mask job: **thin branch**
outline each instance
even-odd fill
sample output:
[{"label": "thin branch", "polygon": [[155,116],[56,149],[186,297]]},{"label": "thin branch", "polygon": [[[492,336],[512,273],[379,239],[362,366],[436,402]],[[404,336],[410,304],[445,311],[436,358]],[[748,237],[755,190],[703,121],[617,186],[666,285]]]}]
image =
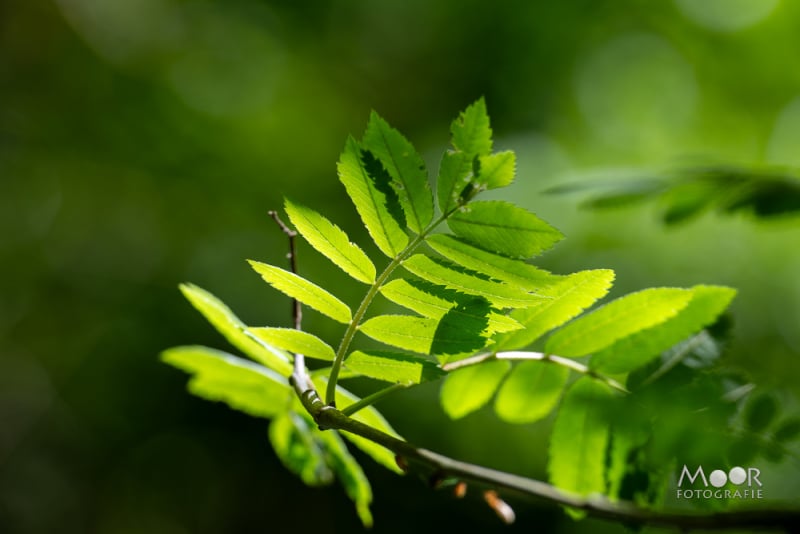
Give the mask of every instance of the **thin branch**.
[{"label": "thin branch", "polygon": [[[297,353],[294,356],[294,365],[291,377],[291,381],[297,394],[301,397],[308,391],[312,391],[316,393],[314,386],[308,375],[305,364],[305,355]],[[288,227],[280,218],[276,211],[272,210],[267,213],[272,217],[283,233],[287,235],[289,243],[289,249],[288,258],[290,262],[291,273],[297,274],[297,267],[295,239],[297,235],[297,232]],[[292,299],[292,316],[295,330],[302,330],[302,307],[300,302],[296,299]]]},{"label": "thin branch", "polygon": [[480,364],[492,360],[532,360],[548,362],[568,368],[574,371],[598,380],[619,391],[627,394],[629,391],[621,384],[612,378],[597,372],[591,369],[585,365],[575,360],[558,356],[538,352],[516,351],[508,351],[510,352],[485,353],[449,363],[442,366],[443,370],[450,372],[459,369]]},{"label": "thin branch", "polygon": [[421,448],[351,418],[335,408],[325,404],[315,391],[309,390],[300,395],[301,402],[321,428],[341,430],[358,435],[385,447],[398,455],[398,463],[418,472],[430,480],[450,477],[494,488],[543,499],[553,503],[584,511],[591,516],[630,524],[664,526],[685,529],[698,529],[717,530],[755,528],[770,529],[788,529],[800,522],[800,510],[782,509],[744,509],[711,513],[687,513],[649,510],[624,501],[615,502],[598,495],[586,497],[561,490],[544,482],[456,460],[429,450]]}]

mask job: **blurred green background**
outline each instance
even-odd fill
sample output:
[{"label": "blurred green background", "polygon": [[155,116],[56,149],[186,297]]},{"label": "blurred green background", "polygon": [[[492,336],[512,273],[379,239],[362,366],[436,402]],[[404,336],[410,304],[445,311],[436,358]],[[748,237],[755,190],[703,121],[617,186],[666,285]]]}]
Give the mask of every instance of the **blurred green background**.
[{"label": "blurred green background", "polygon": [[[363,245],[368,240],[335,174],[335,162],[348,134],[360,135],[373,107],[411,139],[435,171],[453,116],[476,98],[485,95],[499,148],[518,151],[518,182],[501,194],[537,212],[569,236],[539,264],[558,273],[606,266],[618,270],[616,294],[653,285],[728,284],[741,289],[733,309],[736,332],[727,361],[779,395],[788,411],[795,407],[800,386],[800,223],[797,219],[768,224],[744,217],[707,216],[681,228],[663,228],[652,205],[605,213],[580,211],[575,199],[540,195],[541,190],[566,181],[622,178],[696,162],[800,167],[800,3],[783,0],[733,0],[506,2],[391,0],[374,1],[2,0],[0,15],[0,533],[214,533],[283,532],[298,514],[305,532],[350,532],[361,528],[341,489],[308,490],[281,466],[266,442],[266,423],[187,395],[184,375],[158,362],[162,348],[195,343],[228,348],[176,291],[178,282],[191,281],[219,295],[252,325],[290,325],[289,303],[252,274],[244,259],[284,262],[285,239],[265,214],[289,196],[327,214]],[[488,409],[451,424],[435,405],[435,387],[401,394],[381,407],[399,431],[413,441],[456,457],[542,478],[548,423],[518,427],[498,423]],[[364,461],[375,490],[376,532],[507,530],[476,497],[464,503]],[[619,532],[621,527],[593,521],[575,523],[553,506],[516,502],[519,518],[512,531]],[[299,269],[309,278],[330,283],[346,301],[357,302],[359,287],[302,246]],[[772,497],[795,499],[800,491],[799,461],[791,459],[781,466],[762,466],[775,482]],[[309,312],[305,326],[330,339],[341,333],[338,326]]]}]

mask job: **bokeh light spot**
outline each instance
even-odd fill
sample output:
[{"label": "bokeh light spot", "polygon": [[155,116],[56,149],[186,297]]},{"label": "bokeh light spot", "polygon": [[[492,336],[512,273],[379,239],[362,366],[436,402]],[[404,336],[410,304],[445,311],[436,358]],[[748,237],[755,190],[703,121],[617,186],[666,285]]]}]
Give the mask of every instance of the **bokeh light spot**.
[{"label": "bokeh light spot", "polygon": [[695,23],[708,29],[724,32],[732,32],[741,30],[760,22],[770,16],[779,3],[779,0],[675,0],[677,6],[684,15]]}]

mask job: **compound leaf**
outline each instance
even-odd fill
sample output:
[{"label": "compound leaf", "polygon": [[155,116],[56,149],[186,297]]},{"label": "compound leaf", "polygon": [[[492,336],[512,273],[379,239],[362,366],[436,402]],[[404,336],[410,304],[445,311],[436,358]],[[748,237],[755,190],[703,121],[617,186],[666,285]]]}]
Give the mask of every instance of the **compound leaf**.
[{"label": "compound leaf", "polygon": [[405,213],[408,226],[416,233],[421,233],[430,223],[433,217],[433,199],[424,162],[409,141],[399,132],[373,111],[370,118],[363,140],[364,147],[376,155],[390,175],[395,186],[395,190]]},{"label": "compound leaf", "polygon": [[716,286],[696,286],[691,289],[691,299],[676,315],[657,325],[621,339],[593,355],[590,362],[590,367],[601,372],[614,374],[626,373],[643,365],[655,358],[666,350],[713,323],[728,306],[737,292],[731,288]]},{"label": "compound leaf", "polygon": [[510,317],[525,327],[521,329],[494,337],[496,350],[510,350],[527,347],[541,336],[578,315],[607,293],[614,279],[614,272],[610,270],[589,270],[558,278],[552,277],[558,281],[541,290],[542,294],[552,298],[533,306],[512,311]]},{"label": "compound leaf", "polygon": [[374,282],[376,273],[375,267],[367,255],[356,245],[350,241],[346,233],[322,215],[311,209],[294,203],[286,198],[285,203],[286,211],[292,223],[311,246],[353,278],[364,283],[370,284]]},{"label": "compound leaf", "polygon": [[597,352],[628,336],[669,320],[686,307],[692,297],[692,290],[673,288],[652,288],[633,293],[617,299],[573,321],[551,336],[546,345],[547,353],[570,357],[578,357]]},{"label": "compound leaf", "polygon": [[[464,354],[470,354],[484,347],[488,341],[484,333],[489,323],[485,316],[490,308],[485,300],[484,313],[464,314],[460,316],[445,314],[441,320],[403,315],[384,315],[371,318],[358,327],[363,333],[374,339],[393,346],[422,354],[441,356],[447,355],[451,357]],[[464,319],[471,316],[474,320],[469,321]]]},{"label": "compound leaf", "polygon": [[527,361],[519,364],[513,369],[499,389],[495,402],[495,411],[500,418],[510,423],[530,423],[543,418],[549,414],[556,405],[566,385],[570,373],[567,368],[542,361]]},{"label": "compound leaf", "polygon": [[453,419],[461,418],[484,406],[492,397],[511,366],[510,362],[503,360],[493,360],[478,365],[467,367],[451,372],[446,378],[440,391],[440,398],[442,406],[446,414]]},{"label": "compound leaf", "polygon": [[492,132],[489,118],[486,108],[485,100],[481,98],[462,111],[451,125],[452,144],[458,150],[472,157],[480,155],[488,155],[492,149]]},{"label": "compound leaf", "polygon": [[285,411],[293,395],[292,391],[286,379],[272,370],[250,361],[216,350],[200,346],[182,346],[166,350],[161,355],[162,361],[192,375],[187,388],[193,394],[208,400],[224,402],[234,409],[258,417],[272,418]]},{"label": "compound leaf", "polygon": [[307,332],[294,329],[284,328],[265,327],[261,328],[250,328],[249,330],[257,337],[279,348],[311,358],[333,361],[335,357],[335,353],[332,347],[316,336]]},{"label": "compound leaf", "polygon": [[339,322],[346,324],[350,322],[352,316],[349,307],[340,300],[325,290],[313,283],[293,273],[274,266],[252,260],[248,260],[253,269],[261,275],[263,279],[278,290]]},{"label": "compound leaf", "polygon": [[220,300],[209,292],[193,284],[180,284],[180,290],[190,303],[208,320],[210,324],[226,338],[230,343],[252,359],[271,369],[287,377],[292,373],[291,357],[283,351],[265,344],[260,344],[245,334],[246,325]]},{"label": "compound leaf", "polygon": [[436,364],[429,360],[410,355],[383,351],[355,351],[348,356],[345,366],[352,371],[368,377],[388,382],[410,385],[438,379],[445,374]]},{"label": "compound leaf", "polygon": [[364,149],[354,138],[350,137],[338,163],[338,171],[340,180],[344,185],[369,233],[380,250],[390,258],[394,258],[408,244],[408,237],[402,225],[402,215],[395,207],[396,194],[388,181],[388,174],[384,176],[385,170],[372,153]]},{"label": "compound leaf", "polygon": [[560,232],[535,215],[520,207],[504,201],[482,201],[471,203],[453,214],[447,221],[450,228],[456,235],[485,250],[498,253],[513,258],[525,259],[544,251],[564,237]]}]

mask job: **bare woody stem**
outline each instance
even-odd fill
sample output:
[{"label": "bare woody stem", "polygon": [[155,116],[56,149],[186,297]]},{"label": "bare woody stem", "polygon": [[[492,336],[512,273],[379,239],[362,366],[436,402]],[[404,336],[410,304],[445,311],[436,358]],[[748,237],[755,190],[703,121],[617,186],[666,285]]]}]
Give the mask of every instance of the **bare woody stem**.
[{"label": "bare woody stem", "polygon": [[432,481],[441,480],[450,477],[477,484],[546,500],[553,503],[584,511],[591,516],[620,522],[631,525],[649,525],[678,528],[684,530],[693,529],[716,530],[759,528],[764,529],[787,530],[800,523],[800,510],[780,509],[746,509],[723,512],[701,513],[664,512],[645,509],[625,501],[615,502],[601,496],[585,497],[561,490],[544,482],[456,460],[429,450],[418,447],[351,418],[335,408],[325,404],[313,390],[300,392],[301,402],[321,428],[341,430],[358,435],[383,446],[395,453],[400,464]]}]

